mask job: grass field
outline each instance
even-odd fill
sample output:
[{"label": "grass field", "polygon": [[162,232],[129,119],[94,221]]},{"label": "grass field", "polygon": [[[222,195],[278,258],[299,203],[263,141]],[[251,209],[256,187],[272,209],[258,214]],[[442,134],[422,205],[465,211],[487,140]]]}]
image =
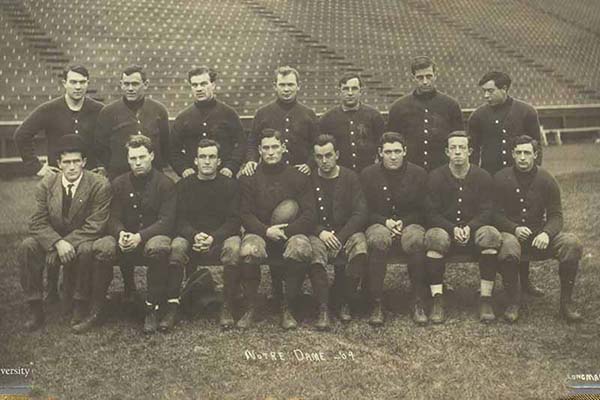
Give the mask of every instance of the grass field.
[{"label": "grass field", "polygon": [[[533,280],[547,292],[543,299],[528,300],[521,320],[515,325],[499,323],[487,326],[478,323],[475,291],[479,285],[476,265],[455,265],[448,268],[447,279],[456,288],[447,301],[449,317],[445,325],[418,328],[410,321],[406,270],[402,267],[390,268],[386,280],[385,303],[389,320],[382,329],[374,329],[366,324],[367,310],[347,327],[335,322],[331,333],[318,333],[311,328],[315,304],[305,297],[304,321],[298,331],[286,334],[279,328],[277,315],[265,299],[261,303],[259,324],[247,333],[221,332],[217,325],[218,312],[214,309],[195,319],[182,321],[173,333],[146,337],[141,332],[141,318],[128,318],[116,303],[112,305],[114,314],[104,326],[86,335],[72,335],[56,309],[50,308],[50,322],[42,331],[31,334],[21,332],[25,310],[14,250],[26,231],[26,221],[32,205],[30,179],[0,182],[1,218],[0,235],[0,367],[32,367],[34,391],[38,398],[79,399],[494,399],[555,399],[565,395],[567,373],[600,373],[600,265],[598,244],[600,240],[600,180],[598,146],[567,146],[547,150],[544,161],[554,173],[560,173],[566,229],[578,234],[586,247],[576,288],[576,299],[588,321],[578,325],[567,325],[556,318],[559,292],[556,261],[537,262],[532,268]],[[299,352],[323,353],[325,361],[299,360],[295,355]],[[247,360],[250,352],[279,352],[275,359]],[[503,290],[497,290],[494,298],[498,312],[503,308]],[[268,293],[268,279],[265,274],[261,291]]]}]

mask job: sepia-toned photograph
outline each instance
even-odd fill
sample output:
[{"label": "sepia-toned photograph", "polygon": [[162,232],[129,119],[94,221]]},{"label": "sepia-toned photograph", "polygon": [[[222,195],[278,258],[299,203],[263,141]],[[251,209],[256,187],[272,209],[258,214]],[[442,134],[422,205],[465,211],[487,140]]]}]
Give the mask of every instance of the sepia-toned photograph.
[{"label": "sepia-toned photograph", "polygon": [[600,2],[594,0],[299,0],[0,0],[0,400],[100,400],[517,399],[600,399],[600,79]]}]

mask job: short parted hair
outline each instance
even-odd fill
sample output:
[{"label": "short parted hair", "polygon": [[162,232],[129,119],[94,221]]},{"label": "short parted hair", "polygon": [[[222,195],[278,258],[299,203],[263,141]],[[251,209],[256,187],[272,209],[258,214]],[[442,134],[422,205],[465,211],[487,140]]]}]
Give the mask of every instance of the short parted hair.
[{"label": "short parted hair", "polygon": [[452,131],[451,133],[447,135],[447,141],[448,143],[449,139],[456,137],[460,137],[467,138],[469,146],[471,145],[471,139],[470,135],[468,135],[466,131],[462,130],[455,130],[457,131]]},{"label": "short parted hair", "polygon": [[433,67],[433,70],[435,73],[436,69],[436,65],[430,57],[426,56],[417,56],[411,60],[410,69],[411,67],[411,72],[413,75],[419,70],[425,69],[429,67]]},{"label": "short parted hair", "polygon": [[479,80],[478,85],[480,86],[484,85],[487,81],[494,81],[496,87],[500,89],[504,89],[508,90],[510,88],[512,81],[510,77],[507,73],[499,71],[490,71],[483,75],[483,77]]},{"label": "short parted hair", "polygon": [[128,140],[125,146],[127,150],[136,148],[145,147],[150,153],[154,152],[154,146],[151,139],[149,137],[139,134],[135,135],[131,135]]},{"label": "short parted hair", "polygon": [[143,82],[147,82],[147,77],[146,73],[143,68],[139,65],[132,65],[128,66],[123,70],[122,74],[128,76],[129,76],[135,73],[139,73]]},{"label": "short parted hair", "polygon": [[217,155],[220,156],[220,151],[221,147],[218,142],[212,139],[203,138],[198,142],[197,147],[197,151],[201,148],[213,147],[213,146],[217,148]]},{"label": "short parted hair", "polygon": [[260,135],[259,146],[264,138],[274,138],[278,140],[279,142],[283,143],[282,135],[281,132],[275,129],[270,128],[266,128],[262,130]]},{"label": "short parted hair", "polygon": [[533,147],[534,152],[538,153],[539,149],[539,145],[538,141],[527,135],[522,135],[515,137],[512,141],[512,149],[513,149],[518,145],[531,143]]},{"label": "short parted hair", "polygon": [[406,141],[404,135],[401,134],[397,132],[386,132],[381,136],[379,148],[380,147],[381,148],[387,143],[393,143],[398,142],[402,144],[403,148],[406,148]]},{"label": "short parted hair", "polygon": [[313,144],[313,148],[315,146],[324,146],[329,143],[333,144],[334,150],[337,150],[337,142],[334,136],[333,136],[329,134],[321,134],[314,140]]},{"label": "short parted hair", "polygon": [[67,78],[68,72],[72,71],[77,73],[89,79],[89,73],[88,69],[84,66],[79,64],[68,65],[62,72],[60,77],[64,80],[68,79]]},{"label": "short parted hair", "polygon": [[345,84],[350,80],[355,78],[358,79],[360,87],[362,88],[363,87],[363,83],[362,79],[358,73],[354,72],[346,72],[338,81],[338,87],[340,87]]},{"label": "short parted hair", "polygon": [[82,158],[86,158],[87,153],[85,144],[81,136],[76,134],[69,134],[59,137],[57,143],[57,150],[58,160],[61,161],[64,154],[69,153],[80,153]]},{"label": "short parted hair", "polygon": [[205,73],[209,75],[209,79],[211,83],[216,81],[218,75],[217,71],[209,67],[205,66],[198,66],[200,67],[191,68],[193,69],[189,70],[187,75],[188,77],[188,82],[192,83],[191,82],[192,77],[201,75]]},{"label": "short parted hair", "polygon": [[300,77],[299,72],[295,68],[288,66],[279,66],[275,71],[274,80],[275,84],[279,75],[286,77],[285,76],[292,74],[296,77],[296,82],[299,86],[300,81]]}]

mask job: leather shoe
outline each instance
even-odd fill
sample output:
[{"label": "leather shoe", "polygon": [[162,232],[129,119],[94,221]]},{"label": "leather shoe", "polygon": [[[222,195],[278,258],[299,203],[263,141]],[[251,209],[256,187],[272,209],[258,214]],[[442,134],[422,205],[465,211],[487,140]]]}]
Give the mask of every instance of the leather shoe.
[{"label": "leather shoe", "polygon": [[340,321],[346,323],[351,321],[352,317],[350,307],[348,304],[342,304],[339,315]]},{"label": "leather shoe", "polygon": [[25,329],[30,332],[37,330],[43,326],[45,318],[44,317],[43,306],[41,301],[34,301],[29,303],[30,313],[28,318],[25,323]]},{"label": "leather shoe", "polygon": [[321,305],[319,308],[319,313],[317,321],[315,324],[316,329],[320,331],[325,331],[330,329],[330,321],[328,307],[327,305]]},{"label": "leather shoe", "polygon": [[506,309],[504,313],[504,318],[506,322],[510,323],[514,323],[518,320],[519,316],[519,310],[520,308],[518,304],[510,304]]},{"label": "leather shoe", "polygon": [[149,308],[151,309],[147,309],[144,323],[143,332],[146,334],[151,334],[155,332],[158,328],[158,310],[153,308]]},{"label": "leather shoe", "polygon": [[428,323],[428,319],[421,301],[420,300],[416,300],[414,306],[413,315],[413,319],[416,324],[422,326],[426,325]]},{"label": "leather shoe", "polygon": [[494,322],[496,318],[494,312],[491,301],[491,298],[482,296],[480,299],[479,316],[480,322],[485,323],[489,323]]},{"label": "leather shoe", "polygon": [[522,283],[521,288],[522,292],[534,297],[543,297],[545,293],[544,292],[544,291],[539,288],[532,283],[529,279]]},{"label": "leather shoe", "polygon": [[436,294],[433,298],[432,310],[429,318],[432,323],[437,324],[441,324],[445,322],[445,315],[443,298],[443,294]]},{"label": "leather shoe", "polygon": [[100,309],[94,309],[86,319],[79,323],[73,326],[72,329],[74,333],[79,334],[85,333],[91,330],[92,328],[101,324],[101,313]]},{"label": "leather shoe", "polygon": [[160,321],[158,328],[160,332],[166,332],[172,329],[175,325],[177,321],[177,317],[178,305],[177,303],[167,303],[165,307],[167,309],[164,315]]},{"label": "leather shoe", "polygon": [[573,303],[561,303],[559,313],[560,317],[564,319],[567,323],[572,323],[583,322],[584,318],[574,307]]},{"label": "leather shoe", "polygon": [[381,326],[383,325],[385,320],[382,303],[380,300],[376,300],[374,303],[370,318],[369,319],[369,324],[373,326]]},{"label": "leather shoe", "polygon": [[289,309],[285,306],[284,305],[282,312],[282,321],[281,323],[282,327],[286,330],[292,330],[297,328],[298,324],[296,320],[291,313]]},{"label": "leather shoe", "polygon": [[[237,322],[235,326],[239,329],[246,330],[250,328],[254,323],[255,311],[254,307],[250,307],[246,312]],[[223,325],[221,322],[221,326],[223,329]]]}]

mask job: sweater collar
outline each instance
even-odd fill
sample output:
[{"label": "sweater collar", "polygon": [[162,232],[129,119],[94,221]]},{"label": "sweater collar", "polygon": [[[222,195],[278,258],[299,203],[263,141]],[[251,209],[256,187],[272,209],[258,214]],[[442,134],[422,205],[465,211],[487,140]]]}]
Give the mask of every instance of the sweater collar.
[{"label": "sweater collar", "polygon": [[203,101],[195,101],[194,104],[198,109],[202,110],[206,110],[214,107],[217,103],[217,101],[215,97],[211,98],[211,99]]},{"label": "sweater collar", "polygon": [[513,101],[513,98],[509,96],[508,95],[506,99],[503,103],[491,106],[492,108],[493,109],[497,111],[503,110],[508,108],[512,105]]},{"label": "sweater collar", "polygon": [[260,167],[263,171],[266,174],[271,175],[275,175],[281,172],[287,167],[285,163],[281,161],[276,164],[272,165],[261,162]]},{"label": "sweater collar", "polygon": [[126,99],[123,95],[123,99],[122,97],[124,103],[131,111],[136,112],[143,107],[145,100],[145,96],[140,99],[135,101],[130,101]]},{"label": "sweater collar", "polygon": [[428,92],[420,93],[415,88],[413,91],[413,96],[420,100],[430,100],[438,94],[437,89],[434,88],[432,91]]},{"label": "sweater collar", "polygon": [[294,100],[289,102],[285,102],[278,98],[276,100],[276,104],[283,109],[287,111],[291,110],[297,104],[297,100],[295,98]]}]

